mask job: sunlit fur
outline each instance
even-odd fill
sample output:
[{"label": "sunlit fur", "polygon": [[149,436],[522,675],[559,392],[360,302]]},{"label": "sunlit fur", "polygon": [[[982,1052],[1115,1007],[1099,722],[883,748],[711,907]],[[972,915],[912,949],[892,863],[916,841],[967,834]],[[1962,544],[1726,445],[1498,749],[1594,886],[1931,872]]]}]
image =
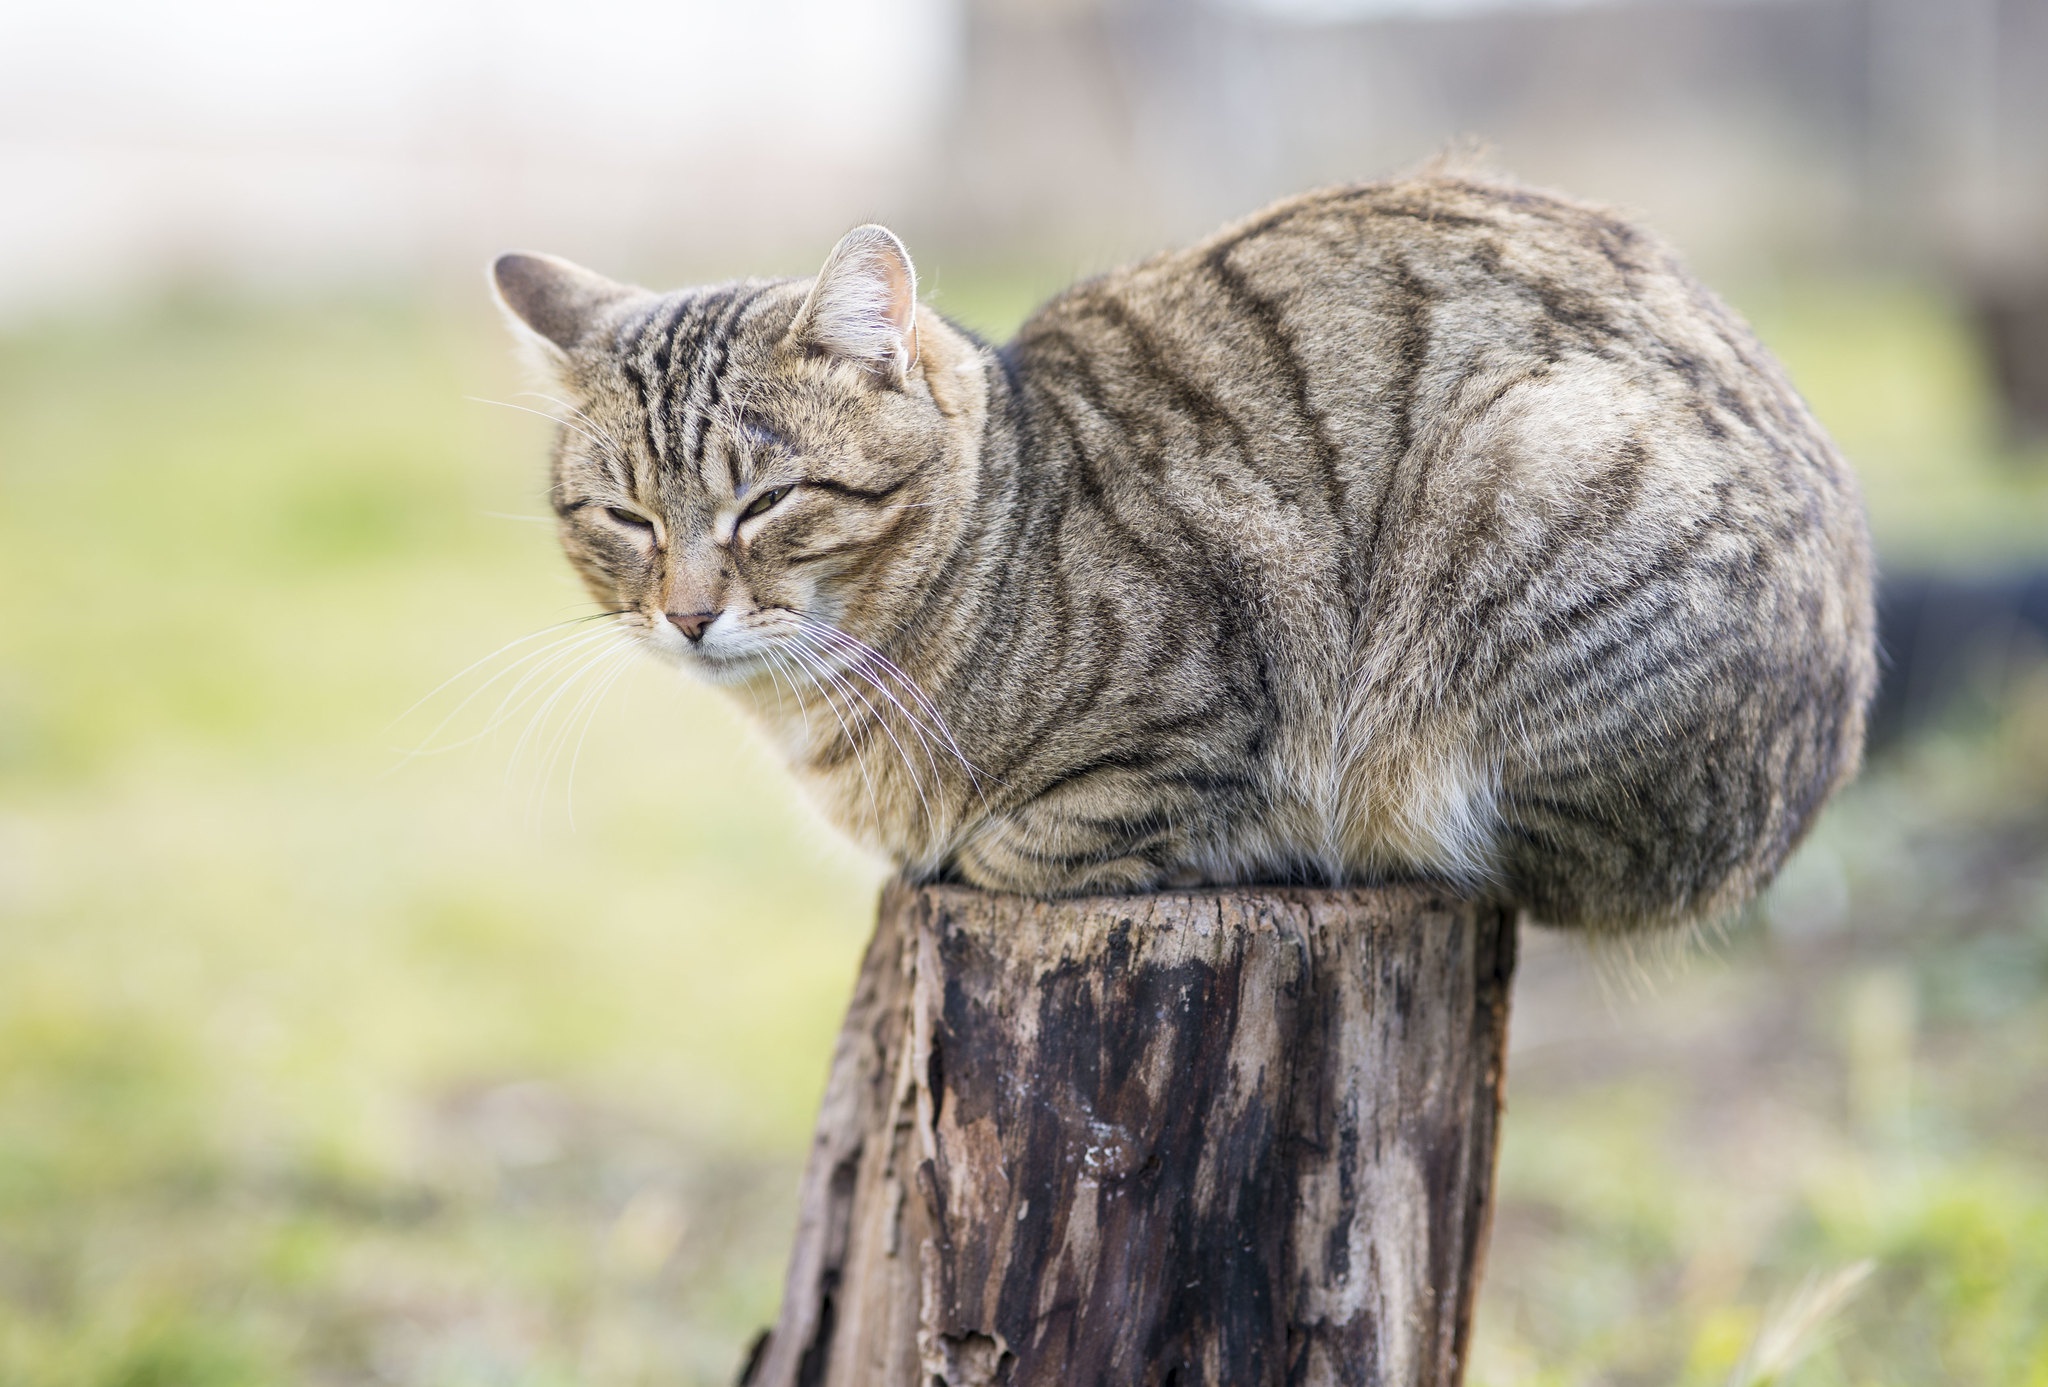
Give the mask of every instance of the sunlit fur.
[{"label": "sunlit fur", "polygon": [[[550,491],[567,554],[594,594],[670,661],[738,692],[831,820],[914,875],[1043,894],[1257,879],[1328,881],[1429,873],[1515,900],[1549,922],[1613,928],[1699,918],[1738,904],[1766,880],[1857,762],[1874,671],[1867,543],[1855,481],[1766,353],[1661,245],[1609,213],[1508,185],[1441,176],[1307,194],[1175,252],[1068,290],[995,350],[914,303],[915,277],[899,242],[877,227],[852,232],[816,281],[748,282],[658,296],[543,257],[506,257],[496,269],[500,296],[552,373],[561,420]],[[697,646],[665,614],[719,613]]]}]

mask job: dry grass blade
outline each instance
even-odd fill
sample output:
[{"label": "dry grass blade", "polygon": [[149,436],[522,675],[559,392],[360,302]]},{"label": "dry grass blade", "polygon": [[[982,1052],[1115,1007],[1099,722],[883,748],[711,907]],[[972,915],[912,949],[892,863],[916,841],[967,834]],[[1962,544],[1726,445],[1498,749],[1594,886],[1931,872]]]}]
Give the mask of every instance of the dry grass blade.
[{"label": "dry grass blade", "polygon": [[1824,1341],[1832,1322],[1849,1303],[1874,1270],[1875,1263],[1865,1259],[1841,1268],[1826,1277],[1809,1277],[1788,1301],[1766,1319],[1750,1348],[1728,1380],[1729,1387],[1774,1387]]}]

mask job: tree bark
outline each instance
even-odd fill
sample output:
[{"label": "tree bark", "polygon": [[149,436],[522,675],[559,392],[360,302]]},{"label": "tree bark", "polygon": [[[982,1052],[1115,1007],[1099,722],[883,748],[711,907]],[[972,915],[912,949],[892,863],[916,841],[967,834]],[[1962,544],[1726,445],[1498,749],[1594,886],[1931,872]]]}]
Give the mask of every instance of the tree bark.
[{"label": "tree bark", "polygon": [[1515,937],[1512,914],[1417,885],[1327,891],[1257,888],[1050,901],[899,883],[889,886],[836,1051],[807,1171],[781,1315],[741,1375],[746,1387],[1264,1387],[1449,1387],[1461,1380],[1490,1204]]}]

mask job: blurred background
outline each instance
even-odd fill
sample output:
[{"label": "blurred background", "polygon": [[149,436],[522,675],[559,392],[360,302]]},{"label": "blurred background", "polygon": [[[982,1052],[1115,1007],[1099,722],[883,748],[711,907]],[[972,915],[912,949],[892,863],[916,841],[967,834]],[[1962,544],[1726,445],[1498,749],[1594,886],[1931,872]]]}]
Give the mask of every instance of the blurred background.
[{"label": "blurred background", "polygon": [[1481,1384],[1705,1384],[1739,1378],[1817,1384],[2048,1384],[2048,321],[2048,0],[585,0],[357,0],[346,7],[234,0],[0,0],[0,1384],[10,1387],[723,1383],[776,1305],[799,1161],[880,875],[819,828],[719,698],[537,633],[587,610],[539,516],[547,423],[524,413],[481,270],[503,248],[548,249],[654,285],[811,271],[848,224],[881,218],[905,234],[938,306],[996,337],[1057,286],[1319,182],[1384,176],[1466,144],[1523,178],[1626,207],[1665,234],[1753,321],[1863,472],[1886,568],[1887,690],[1872,764],[1757,910],[1695,946],[1623,953],[1529,931],[1518,992],[1501,1191],[1472,1381]]}]

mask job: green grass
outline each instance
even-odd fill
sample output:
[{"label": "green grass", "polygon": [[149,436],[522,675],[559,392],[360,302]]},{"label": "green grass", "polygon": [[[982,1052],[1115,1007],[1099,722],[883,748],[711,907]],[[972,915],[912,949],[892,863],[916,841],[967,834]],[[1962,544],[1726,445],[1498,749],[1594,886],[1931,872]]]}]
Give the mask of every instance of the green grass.
[{"label": "green grass", "polygon": [[1602,959],[1593,969],[1554,942],[1535,941],[1521,989],[1493,1268],[1482,1310],[1480,1383],[1723,1383],[1768,1310],[1807,1280],[1869,1259],[1874,1273],[1792,1380],[1812,1384],[2048,1384],[2048,842],[2048,686],[2040,686],[1998,725],[1950,729],[1875,772],[1837,807],[1759,912],[1682,968]]},{"label": "green grass", "polygon": [[492,337],[385,305],[290,313],[180,309],[18,338],[0,362],[0,1381],[30,1385],[276,1381],[614,1381],[723,1379],[741,1331],[773,1310],[776,1271],[756,1229],[779,1225],[876,876],[812,829],[722,702],[643,672],[614,694],[583,755],[572,831],[563,768],[544,778],[532,753],[506,774],[513,736],[404,764],[395,752],[432,722],[392,720],[438,682],[504,641],[587,606],[564,578],[546,527],[490,516],[536,512],[539,421],[462,400],[517,389]]},{"label": "green grass", "polygon": [[[773,1314],[796,1169],[879,875],[820,830],[721,699],[633,669],[594,719],[569,795],[568,750],[516,746],[523,718],[467,749],[401,758],[481,676],[392,727],[411,703],[500,644],[588,608],[536,516],[545,424],[463,396],[510,399],[519,386],[491,324],[392,300],[265,308],[197,300],[43,325],[0,342],[0,1387],[224,1387],[238,1383],[633,1384],[727,1382],[743,1339]],[[2048,1146],[2047,887],[2048,716],[1943,739],[1845,804],[1769,911],[1644,995],[1619,965],[1539,945],[1530,959],[1478,1376],[1482,1382],[1720,1382],[1768,1306],[1813,1273],[1871,1256],[1879,1269],[1797,1382],[2048,1384]],[[2048,487],[1991,446],[1979,373],[1940,302],[1906,288],[1845,286],[1754,296],[1758,319],[1868,475],[1874,516],[1893,551],[1981,560],[2048,536]],[[1012,280],[934,274],[948,307],[998,332],[1029,300]],[[473,733],[493,693],[452,724]]]}]

